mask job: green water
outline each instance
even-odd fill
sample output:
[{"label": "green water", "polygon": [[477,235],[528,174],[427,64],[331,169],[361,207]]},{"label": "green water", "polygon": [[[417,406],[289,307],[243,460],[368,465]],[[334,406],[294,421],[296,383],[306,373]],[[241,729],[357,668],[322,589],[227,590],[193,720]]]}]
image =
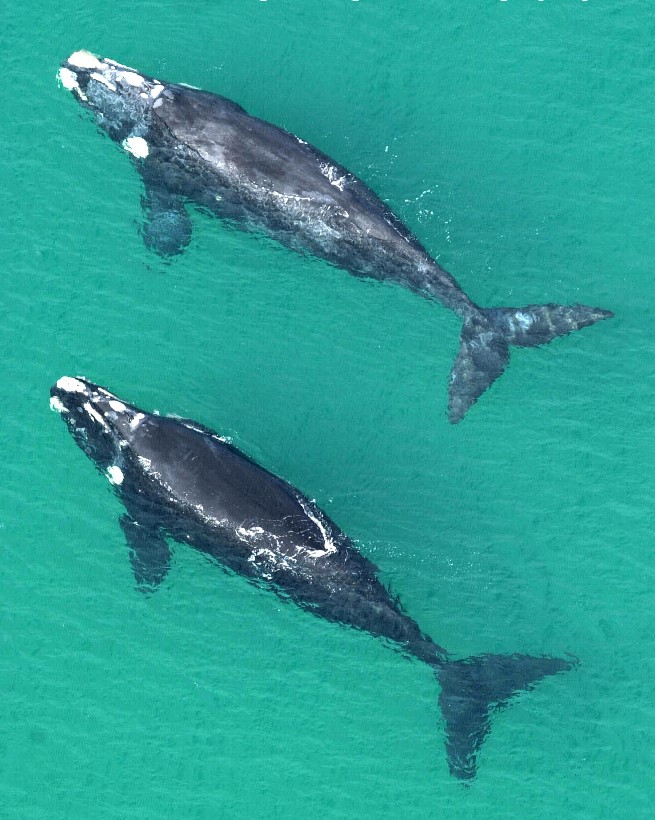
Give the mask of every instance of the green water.
[{"label": "green water", "polygon": [[[653,614],[653,353],[654,27],[649,3],[561,0],[467,3],[252,0],[3,4],[0,28],[2,355],[0,545],[0,818],[581,818],[652,817],[655,733]],[[480,757],[478,779],[467,789],[448,775],[436,682],[427,667],[406,660],[369,636],[324,623],[222,571],[180,546],[165,586],[149,599],[136,593],[118,521],[121,505],[48,407],[48,388],[59,376],[81,373],[148,409],[190,416],[220,431],[263,464],[314,497],[375,562],[423,629],[458,656],[486,652],[573,653],[582,660],[578,671],[547,680],[497,715]],[[458,346],[459,323],[451,313],[398,287],[371,284],[194,213],[194,240],[185,254],[168,265],[145,249],[138,234],[140,181],[124,154],[96,129],[54,79],[59,62],[79,47],[107,55],[164,79],[185,81],[223,94],[317,145],[373,185],[476,302],[489,305],[577,301],[612,309],[617,317],[541,349],[514,350],[508,371],[455,428],[445,418],[448,374]]]}]

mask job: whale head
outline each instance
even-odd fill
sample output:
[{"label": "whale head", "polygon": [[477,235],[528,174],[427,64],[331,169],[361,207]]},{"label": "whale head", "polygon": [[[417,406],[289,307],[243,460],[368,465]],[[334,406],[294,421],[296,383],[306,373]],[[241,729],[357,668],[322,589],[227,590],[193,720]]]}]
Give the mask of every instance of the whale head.
[{"label": "whale head", "polygon": [[115,484],[121,484],[123,479],[121,466],[124,462],[124,450],[131,442],[145,416],[138,408],[127,404],[105,389],[84,378],[64,376],[50,389],[50,407],[60,413],[75,441],[80,447],[108,477]]},{"label": "whale head", "polygon": [[108,59],[98,57],[86,51],[76,51],[62,63],[57,76],[62,85],[72,93],[82,106],[93,113],[99,126],[137,158],[146,158],[149,148],[146,138],[151,117],[151,110],[164,90],[163,84],[129,67]]}]

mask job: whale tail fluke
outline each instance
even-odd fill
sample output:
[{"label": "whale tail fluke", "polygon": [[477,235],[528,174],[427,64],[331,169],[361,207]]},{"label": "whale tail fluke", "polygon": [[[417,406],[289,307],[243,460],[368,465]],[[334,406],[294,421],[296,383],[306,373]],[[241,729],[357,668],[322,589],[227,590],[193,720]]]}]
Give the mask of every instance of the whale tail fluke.
[{"label": "whale tail fluke", "polygon": [[448,413],[449,420],[453,423],[459,422],[471,406],[479,397],[503,372],[509,360],[509,345],[530,347],[545,344],[556,338],[613,316],[611,311],[580,305],[567,306],[552,304],[542,305],[532,305],[522,308],[497,308],[481,309],[465,319],[462,330],[460,349],[451,373],[449,388]]},{"label": "whale tail fluke", "polygon": [[520,654],[508,655],[487,654],[446,663],[436,669],[441,686],[439,704],[446,724],[446,752],[451,775],[468,782],[475,777],[477,754],[490,727],[491,710],[505,705],[511,697],[522,691],[529,691],[541,678],[572,669],[577,662],[551,657],[534,657]]}]

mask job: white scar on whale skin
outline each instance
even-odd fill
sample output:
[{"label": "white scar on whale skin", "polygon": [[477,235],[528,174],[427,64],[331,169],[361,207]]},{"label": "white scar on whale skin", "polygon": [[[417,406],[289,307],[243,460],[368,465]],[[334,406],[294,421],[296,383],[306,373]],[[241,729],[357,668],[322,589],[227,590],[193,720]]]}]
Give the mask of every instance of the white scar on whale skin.
[{"label": "white scar on whale skin", "polygon": [[141,137],[127,137],[122,143],[123,148],[137,158],[146,158],[149,154],[149,146],[145,139]]},{"label": "white scar on whale skin", "polygon": [[126,410],[126,406],[121,402],[117,400],[109,400],[109,407],[116,412],[123,412]]},{"label": "white scar on whale skin", "polygon": [[59,379],[56,384],[56,387],[67,392],[73,392],[85,394],[88,392],[86,386],[79,380],[68,376],[64,376]]}]

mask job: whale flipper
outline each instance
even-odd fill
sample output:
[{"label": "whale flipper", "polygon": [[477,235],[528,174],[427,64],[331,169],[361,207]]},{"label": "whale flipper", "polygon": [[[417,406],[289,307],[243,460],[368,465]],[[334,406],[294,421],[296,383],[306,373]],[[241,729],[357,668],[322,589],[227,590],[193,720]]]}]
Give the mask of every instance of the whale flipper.
[{"label": "whale flipper", "polygon": [[128,515],[123,515],[120,520],[120,524],[125,536],[129,548],[130,558],[137,586],[142,591],[146,592],[151,591],[163,581],[170,567],[171,555],[169,547],[159,528],[148,524],[143,524]]},{"label": "whale flipper", "polygon": [[460,349],[452,370],[449,384],[448,417],[453,424],[459,422],[471,406],[482,394],[503,372],[509,361],[509,346],[533,347],[545,344],[556,338],[613,316],[611,311],[580,305],[567,306],[554,304],[546,304],[515,308],[509,307],[484,309],[480,307],[464,321],[461,336]]},{"label": "whale flipper", "polygon": [[531,690],[541,678],[574,668],[574,662],[552,657],[535,657],[520,654],[508,655],[487,654],[446,663],[436,670],[442,689],[439,699],[439,703],[446,725],[446,749],[450,773],[462,781],[475,778],[477,754],[490,727],[491,710],[506,705],[509,699],[520,692]]},{"label": "whale flipper", "polygon": [[141,202],[145,217],[142,229],[143,240],[146,246],[161,256],[168,257],[182,253],[191,240],[192,230],[192,225],[182,197],[173,194],[161,186],[151,186],[146,183],[146,190]]}]

